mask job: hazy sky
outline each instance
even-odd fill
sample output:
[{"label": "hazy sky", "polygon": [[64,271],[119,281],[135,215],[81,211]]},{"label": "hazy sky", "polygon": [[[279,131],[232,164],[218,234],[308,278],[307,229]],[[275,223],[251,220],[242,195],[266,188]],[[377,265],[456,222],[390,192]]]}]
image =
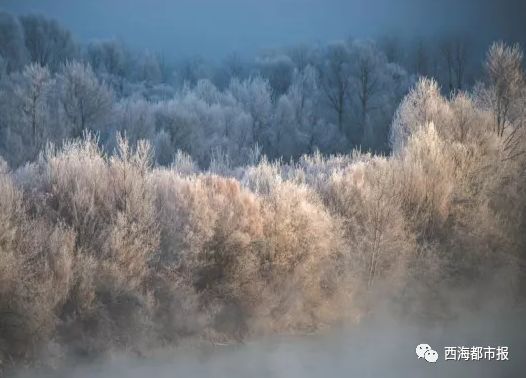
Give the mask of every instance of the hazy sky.
[{"label": "hazy sky", "polygon": [[145,48],[172,56],[202,55],[209,58],[220,57],[229,52],[253,53],[262,48],[282,46],[300,42],[325,42],[350,36],[364,37],[393,33],[414,36],[426,35],[451,30],[466,32],[483,40],[500,39],[526,41],[526,0],[0,0],[0,8],[15,13],[42,13],[55,18],[72,30],[75,36],[83,41],[98,39],[119,38],[132,47]]}]

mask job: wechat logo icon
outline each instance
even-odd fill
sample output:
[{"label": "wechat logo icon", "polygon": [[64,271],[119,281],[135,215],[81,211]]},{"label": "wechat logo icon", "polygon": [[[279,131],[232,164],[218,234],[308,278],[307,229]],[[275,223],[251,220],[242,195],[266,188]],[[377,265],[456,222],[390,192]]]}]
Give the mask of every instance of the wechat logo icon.
[{"label": "wechat logo icon", "polygon": [[436,363],[438,360],[438,355],[437,351],[433,350],[429,344],[419,344],[416,348],[416,353],[418,357],[418,359],[423,359],[428,362],[431,363]]}]

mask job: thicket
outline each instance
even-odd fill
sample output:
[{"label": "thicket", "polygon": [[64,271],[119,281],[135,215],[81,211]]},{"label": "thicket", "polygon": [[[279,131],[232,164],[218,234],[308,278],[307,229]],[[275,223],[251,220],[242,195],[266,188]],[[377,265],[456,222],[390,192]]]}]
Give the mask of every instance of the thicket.
[{"label": "thicket", "polygon": [[[89,133],[56,147],[48,145],[35,161],[15,170],[0,162],[0,359],[2,366],[27,362],[58,363],[69,356],[101,356],[116,350],[144,354],[153,347],[176,345],[189,337],[224,342],[269,333],[308,332],[366,316],[382,297],[398,303],[409,313],[431,319],[452,315],[445,304],[451,291],[472,288],[499,274],[499,283],[512,294],[520,287],[526,248],[526,159],[525,110],[526,88],[520,48],[494,44],[487,55],[487,80],[470,93],[460,92],[445,99],[434,81],[422,78],[402,102],[391,126],[392,155],[382,156],[360,153],[327,157],[317,152],[287,164],[254,155],[255,164],[233,169],[221,153],[213,158],[208,171],[200,170],[190,156],[180,151],[169,168],[154,164],[154,151],[147,141],[132,143],[118,135],[114,154],[104,153],[97,138]],[[486,291],[473,291],[474,300],[483,300]]]},{"label": "thicket", "polygon": [[218,155],[228,155],[231,166],[244,166],[255,149],[272,159],[297,160],[302,154],[311,154],[318,150],[325,154],[349,153],[355,148],[378,153],[390,153],[388,138],[391,120],[398,105],[420,75],[436,78],[448,92],[470,88],[480,75],[471,63],[477,51],[466,37],[446,35],[439,41],[402,42],[393,36],[376,41],[351,39],[320,45],[299,45],[265,50],[252,57],[243,58],[233,52],[218,63],[197,57],[170,61],[154,53],[132,51],[119,40],[103,40],[80,43],[58,22],[40,15],[17,16],[0,11],[0,153],[12,168],[34,160],[48,141],[60,144],[64,138],[79,138],[85,128],[98,133],[104,152],[111,153],[116,147],[115,133],[125,133],[132,144],[141,139],[149,140],[154,148],[156,164],[169,165],[179,149],[190,155],[205,170]]}]

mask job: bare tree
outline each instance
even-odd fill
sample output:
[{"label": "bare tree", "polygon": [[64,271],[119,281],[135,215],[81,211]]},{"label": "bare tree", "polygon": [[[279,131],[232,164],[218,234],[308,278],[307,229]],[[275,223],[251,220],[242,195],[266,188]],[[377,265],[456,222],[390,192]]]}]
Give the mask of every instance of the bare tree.
[{"label": "bare tree", "polygon": [[430,55],[429,51],[426,46],[425,42],[422,39],[417,42],[414,58],[414,70],[418,75],[423,76],[428,76],[430,73]]},{"label": "bare tree", "polygon": [[444,62],[447,75],[448,88],[450,93],[454,91],[454,78],[453,67],[454,63],[453,54],[453,44],[450,38],[445,38],[440,45],[440,51],[442,55],[442,58]]},{"label": "bare tree", "polygon": [[83,130],[94,126],[100,121],[104,119],[110,112],[113,100],[113,95],[110,89],[103,83],[99,81],[93,72],[90,66],[76,62],[66,63],[60,79],[62,86],[62,94],[61,98],[64,111],[72,127],[72,135],[75,137],[81,136]]},{"label": "bare tree", "polygon": [[312,64],[311,49],[306,45],[299,45],[295,47],[288,50],[288,54],[294,63],[297,69],[300,71],[304,70],[307,66]]},{"label": "bare tree", "polygon": [[486,70],[489,87],[489,100],[495,116],[495,131],[499,136],[503,136],[509,121],[514,121],[509,119],[512,110],[521,98],[525,83],[525,77],[522,65],[523,53],[518,45],[508,46],[501,42],[493,44],[490,48],[487,57],[485,66]]},{"label": "bare tree", "polygon": [[447,77],[449,91],[452,92],[464,89],[466,71],[469,58],[469,40],[463,36],[447,36],[440,42],[440,52],[445,66]]},{"label": "bare tree", "polygon": [[346,45],[342,43],[333,45],[329,47],[325,61],[320,69],[320,78],[321,86],[328,100],[329,104],[336,113],[337,117],[337,124],[340,132],[344,133],[343,121],[345,110],[345,103],[351,87],[349,72],[349,62],[350,58],[348,49]]},{"label": "bare tree", "polygon": [[145,82],[149,84],[157,84],[161,82],[163,78],[161,67],[158,56],[148,51],[141,55],[139,60],[139,64],[137,72],[137,78],[141,81]]},{"label": "bare tree", "polygon": [[261,75],[268,80],[271,86],[273,98],[276,99],[287,91],[292,81],[294,70],[294,64],[289,56],[276,52],[270,52],[270,53],[257,59],[257,62]]},{"label": "bare tree", "polygon": [[111,75],[122,76],[126,76],[127,67],[128,53],[122,44],[115,40],[110,40],[106,41],[91,42],[87,49],[87,53],[89,61],[93,69],[97,72],[103,72]]},{"label": "bare tree", "polygon": [[406,74],[404,70],[395,63],[388,63],[386,56],[372,41],[352,41],[350,46],[352,58],[350,73],[353,90],[349,97],[352,114],[356,114],[350,135],[353,144],[373,149],[384,148],[387,144],[387,137],[389,126],[394,109],[400,100],[398,93],[404,84]]},{"label": "bare tree", "polygon": [[70,31],[65,29],[54,20],[51,20],[39,15],[30,15],[19,18],[24,29],[24,34],[25,44],[32,62],[35,62],[43,66],[49,66],[54,69],[58,68],[65,61],[74,57],[76,50]]},{"label": "bare tree", "polygon": [[453,50],[453,70],[455,74],[456,80],[456,86],[458,90],[463,90],[465,79],[466,67],[468,62],[469,54],[469,42],[466,38],[458,37],[454,39]]},{"label": "bare tree", "polygon": [[24,45],[23,32],[21,26],[16,18],[10,14],[0,11],[0,56],[2,56],[5,66],[7,72],[10,72],[14,70],[19,69],[23,66],[26,61],[27,56],[27,52]]},{"label": "bare tree", "polygon": [[22,74],[23,82],[17,87],[16,91],[22,102],[22,111],[29,123],[31,132],[31,140],[34,147],[38,147],[39,142],[43,138],[44,130],[44,124],[47,110],[46,97],[53,82],[49,71],[47,67],[43,67],[38,64],[33,63],[25,68]]},{"label": "bare tree", "polygon": [[378,69],[379,57],[374,47],[368,43],[364,45],[358,46],[356,57],[355,56],[356,62],[352,74],[355,80],[360,112],[359,127],[357,131],[358,143],[363,140],[365,131],[367,127],[369,113],[373,108],[372,99],[373,97],[379,89],[378,75],[377,71]]},{"label": "bare tree", "polygon": [[273,109],[271,88],[268,80],[258,77],[254,77],[242,82],[236,79],[231,82],[228,90],[239,103],[244,111],[250,115],[252,120],[251,134],[252,138],[252,144],[259,143],[267,150],[270,148],[271,133],[270,129]]},{"label": "bare tree", "polygon": [[178,81],[180,85],[187,84],[194,87],[200,79],[208,78],[209,76],[208,68],[204,59],[200,56],[194,56],[194,57],[186,59],[182,62],[177,70]]}]

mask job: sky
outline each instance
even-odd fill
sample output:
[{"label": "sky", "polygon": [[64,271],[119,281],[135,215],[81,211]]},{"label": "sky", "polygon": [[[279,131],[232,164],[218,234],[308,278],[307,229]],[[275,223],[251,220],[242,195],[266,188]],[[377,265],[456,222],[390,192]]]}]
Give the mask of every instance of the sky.
[{"label": "sky", "polygon": [[353,36],[364,38],[382,35],[398,35],[413,38],[449,32],[467,33],[485,43],[495,39],[526,43],[526,0],[0,0],[0,9],[18,14],[41,13],[54,18],[70,29],[77,38],[84,42],[101,39],[118,39],[135,48],[146,49],[172,57],[185,57],[197,55],[213,59],[222,57],[233,51],[243,54],[253,54],[262,49],[285,46],[300,43],[324,43]]}]

